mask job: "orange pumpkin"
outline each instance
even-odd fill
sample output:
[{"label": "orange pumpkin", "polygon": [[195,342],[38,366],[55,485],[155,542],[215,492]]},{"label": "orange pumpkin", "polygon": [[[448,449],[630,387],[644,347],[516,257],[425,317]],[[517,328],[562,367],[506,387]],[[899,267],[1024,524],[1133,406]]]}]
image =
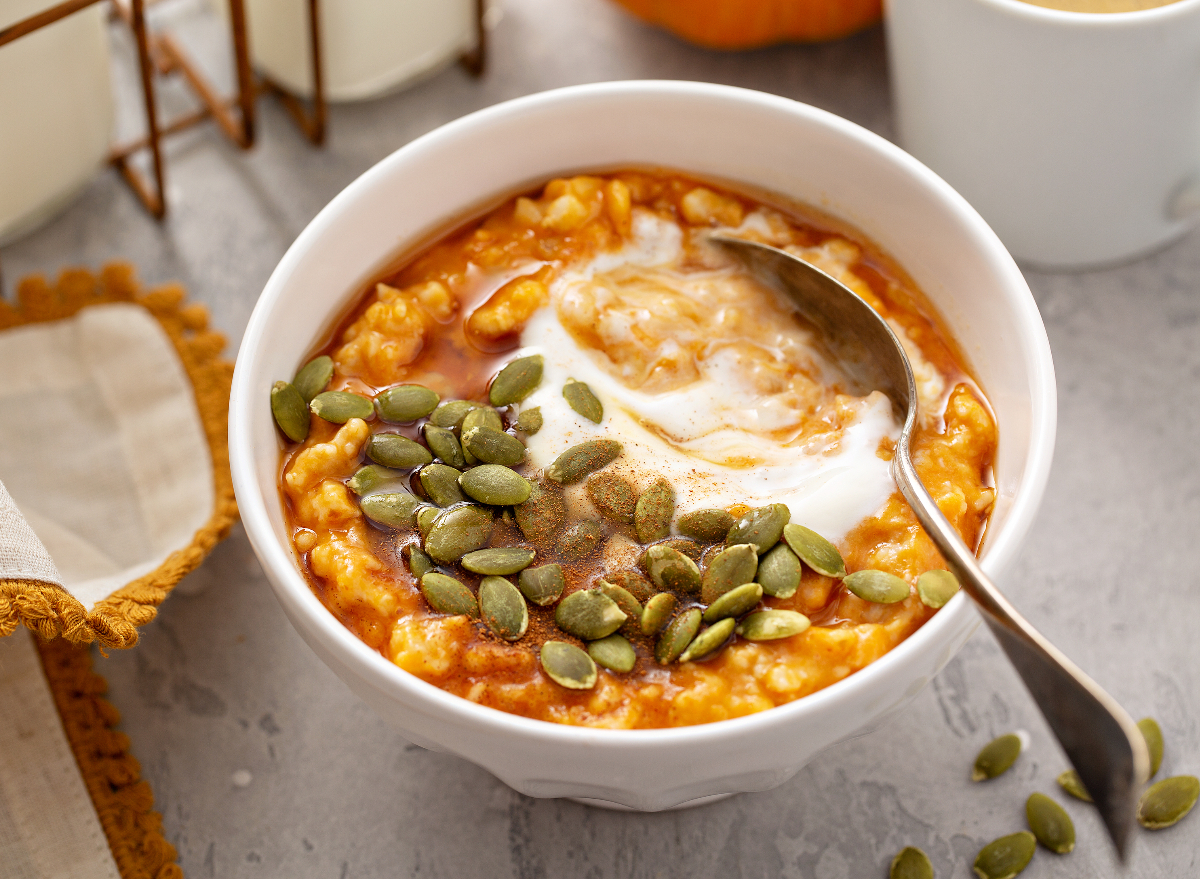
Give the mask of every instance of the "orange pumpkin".
[{"label": "orange pumpkin", "polygon": [[881,16],[881,0],[615,0],[622,6],[645,22],[663,27],[685,40],[705,47],[721,49],[741,49],[759,47],[781,42],[830,40],[840,38],[878,22]]}]

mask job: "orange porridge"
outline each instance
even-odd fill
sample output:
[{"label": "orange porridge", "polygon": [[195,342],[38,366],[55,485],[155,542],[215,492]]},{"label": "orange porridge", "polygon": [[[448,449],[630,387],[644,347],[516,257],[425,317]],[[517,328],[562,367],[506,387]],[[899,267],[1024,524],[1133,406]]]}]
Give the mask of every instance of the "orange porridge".
[{"label": "orange porridge", "polygon": [[970,546],[978,546],[994,500],[990,479],[997,432],[988,407],[935,314],[901,270],[860,237],[811,211],[782,206],[670,172],[632,171],[552,180],[539,192],[517,197],[444,237],[367,290],[324,352],[272,391],[272,409],[287,443],[279,475],[295,548],[317,596],[360,639],[413,675],[478,704],[547,721],[622,729],[702,724],[765,710],[828,686],[871,663],[917,630],[956,589],[940,556],[897,491],[888,467],[901,424],[886,396],[852,388],[786,300],[706,238],[714,230],[782,247],[841,279],[888,320],[905,346],[917,377],[921,421],[912,441],[916,468],[946,517]]}]

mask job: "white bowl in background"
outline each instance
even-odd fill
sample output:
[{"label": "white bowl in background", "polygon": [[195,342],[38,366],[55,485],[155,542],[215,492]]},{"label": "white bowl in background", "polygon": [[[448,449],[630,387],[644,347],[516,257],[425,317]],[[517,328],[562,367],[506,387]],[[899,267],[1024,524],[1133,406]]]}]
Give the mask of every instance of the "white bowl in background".
[{"label": "white bowl in background", "polygon": [[765,189],[820,208],[858,228],[904,267],[943,315],[995,410],[1001,436],[994,470],[998,493],[981,565],[1000,584],[1033,520],[1047,481],[1056,422],[1054,371],[1045,331],[1028,287],[1000,241],[974,210],[941,179],[893,144],[837,116],[781,97],[712,84],[636,81],[577,86],[516,99],[469,115],[419,138],[378,163],[339,194],[304,230],[275,269],[252,315],[237,359],[230,408],[230,451],[235,488],[247,534],[287,615],[316,653],[360,696],[412,743],[472,760],[524,794],[540,797],[577,797],[643,810],[663,810],[714,795],[771,788],[785,781],[821,750],[869,729],[913,698],[959,649],[979,622],[965,594],[957,596],[918,632],[867,668],[817,693],[758,714],[706,725],[654,730],[610,730],[572,727],[515,716],[461,699],[404,672],[367,646],[328,612],[311,590],[290,548],[277,481],[280,445],[269,408],[272,382],[290,376],[367,282],[399,253],[463,217],[561,174],[636,166],[666,167]]}]

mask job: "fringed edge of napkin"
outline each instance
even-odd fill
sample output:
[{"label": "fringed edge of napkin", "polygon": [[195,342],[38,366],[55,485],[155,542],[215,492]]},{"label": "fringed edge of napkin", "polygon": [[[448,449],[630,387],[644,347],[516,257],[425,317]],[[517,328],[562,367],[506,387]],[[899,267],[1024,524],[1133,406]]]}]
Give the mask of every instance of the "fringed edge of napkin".
[{"label": "fringed edge of napkin", "polygon": [[84,269],[65,270],[53,287],[41,275],[23,279],[18,285],[16,307],[0,299],[0,331],[23,325],[69,318],[85,307],[116,302],[132,303],[145,307],[164,329],[180,359],[191,384],[212,459],[214,479],[214,511],[207,524],[197,531],[189,545],[172,553],[157,569],[121,588],[89,610],[57,584],[25,580],[0,580],[0,636],[10,635],[21,622],[44,639],[63,638],[75,644],[100,643],[103,647],[129,648],[138,642],[137,628],[155,618],[158,606],[182,577],[193,570],[229,532],[238,515],[229,465],[227,426],[233,364],[219,357],[226,344],[225,336],[209,328],[207,309],[200,303],[187,304],[184,287],[174,283],[142,293],[133,266],[126,262],[106,265],[97,276]]},{"label": "fringed edge of napkin", "polygon": [[114,728],[121,718],[116,708],[104,698],[108,685],[104,678],[94,672],[89,648],[64,642],[35,639],[43,668],[67,738],[119,870],[124,879],[183,879],[184,873],[177,863],[177,851],[162,835],[162,815],[154,810],[154,796],[149,783],[141,779],[140,763],[129,753],[130,739]]}]

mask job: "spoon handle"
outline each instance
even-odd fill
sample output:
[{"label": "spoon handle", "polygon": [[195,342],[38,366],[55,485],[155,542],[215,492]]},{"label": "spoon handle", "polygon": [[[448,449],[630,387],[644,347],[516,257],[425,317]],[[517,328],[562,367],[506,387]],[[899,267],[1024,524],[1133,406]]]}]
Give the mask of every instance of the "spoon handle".
[{"label": "spoon handle", "polygon": [[894,479],[925,530],[982,613],[983,618],[1012,662],[1094,801],[1120,856],[1124,860],[1134,821],[1138,789],[1148,778],[1149,759],[1145,741],[1130,716],[1118,703],[1028,623],[984,574],[972,553],[942,513],[916,473],[905,434],[897,448],[892,467]]}]

